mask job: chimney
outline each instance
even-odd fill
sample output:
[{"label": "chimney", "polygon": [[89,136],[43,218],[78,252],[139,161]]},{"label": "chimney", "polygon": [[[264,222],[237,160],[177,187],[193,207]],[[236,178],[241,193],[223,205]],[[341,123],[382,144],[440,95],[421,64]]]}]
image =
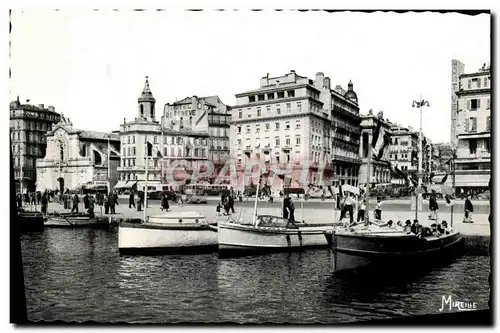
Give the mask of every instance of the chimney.
[{"label": "chimney", "polygon": [[55,110],[54,106],[48,106],[48,110],[54,112],[55,112]]},{"label": "chimney", "polygon": [[331,82],[329,77],[327,77],[324,79],[324,83],[323,86],[328,89],[331,89]]},{"label": "chimney", "polygon": [[126,118],[124,116],[123,121],[124,125],[126,122]]},{"label": "chimney", "polygon": [[39,104],[38,107],[40,109],[44,109],[44,104]]},{"label": "chimney", "polygon": [[324,73],[320,72],[317,72],[315,78],[314,82],[314,86],[319,89],[321,89],[323,87],[324,81]]},{"label": "chimney", "polygon": [[295,70],[291,70],[290,73],[295,73]]}]

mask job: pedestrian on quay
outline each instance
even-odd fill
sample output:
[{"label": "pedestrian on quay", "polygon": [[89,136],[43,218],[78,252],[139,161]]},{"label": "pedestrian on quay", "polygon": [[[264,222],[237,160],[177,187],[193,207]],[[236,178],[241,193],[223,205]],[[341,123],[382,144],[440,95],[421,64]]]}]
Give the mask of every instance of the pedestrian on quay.
[{"label": "pedestrian on quay", "polygon": [[87,211],[90,217],[93,218],[95,215],[94,211],[94,207],[95,201],[93,196],[90,196],[88,200],[88,207]]},{"label": "pedestrian on quay", "polygon": [[71,213],[76,212],[78,215],[79,211],[78,210],[79,198],[77,194],[76,193],[73,197],[73,206],[71,212]]},{"label": "pedestrian on quay", "polygon": [[17,203],[17,205],[19,209],[22,208],[22,196],[19,192],[16,197]]},{"label": "pedestrian on quay", "polygon": [[169,205],[168,198],[166,193],[163,193],[163,195],[161,203],[161,210],[169,211]]},{"label": "pedestrian on quay", "polygon": [[218,202],[216,208],[216,214],[217,216],[221,216],[222,215],[221,210],[222,210],[222,206],[220,202]]},{"label": "pedestrian on quay", "polygon": [[365,213],[366,207],[365,200],[366,200],[363,196],[359,201],[358,205],[358,209],[357,222],[364,221],[365,217]]},{"label": "pedestrian on quay", "polygon": [[89,206],[89,195],[86,193],[83,199],[84,205],[84,209],[87,210],[88,210]]},{"label": "pedestrian on quay", "polygon": [[36,197],[37,205],[40,205],[41,204],[41,200],[42,196],[41,191],[37,191],[36,193]]},{"label": "pedestrian on quay", "polygon": [[382,218],[382,201],[380,197],[378,197],[375,209],[375,219],[377,220],[381,220]]},{"label": "pedestrian on quay", "polygon": [[110,199],[108,195],[105,195],[104,198],[103,202],[104,200],[105,213],[106,215],[109,214],[110,204],[109,199]]},{"label": "pedestrian on quay", "polygon": [[110,193],[109,198],[109,204],[110,214],[116,214],[115,208],[118,203],[117,204],[117,199],[114,193]]},{"label": "pedestrian on quay", "polygon": [[466,223],[473,223],[472,219],[473,205],[470,199],[471,197],[472,196],[468,195],[465,200],[464,207],[464,218],[463,222]]},{"label": "pedestrian on quay", "polygon": [[137,200],[136,198],[137,202],[137,211],[142,211],[142,205],[141,192],[139,192],[138,195]]},{"label": "pedestrian on quay", "polygon": [[129,209],[133,208],[132,207],[132,205],[135,209],[136,208],[135,201],[135,197],[133,189],[130,193],[129,198]]},{"label": "pedestrian on quay", "polygon": [[48,194],[44,193],[44,194],[41,199],[41,211],[43,216],[45,216],[47,214],[48,200]]}]

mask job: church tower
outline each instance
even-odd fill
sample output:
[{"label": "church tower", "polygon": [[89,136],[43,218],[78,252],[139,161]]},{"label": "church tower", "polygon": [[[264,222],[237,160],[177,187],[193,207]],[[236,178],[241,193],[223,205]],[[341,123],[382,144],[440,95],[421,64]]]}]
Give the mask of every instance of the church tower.
[{"label": "church tower", "polygon": [[138,99],[139,108],[138,113],[138,118],[149,121],[155,121],[155,100],[150,89],[149,84],[148,77],[147,75],[145,83],[144,88],[141,95]]}]

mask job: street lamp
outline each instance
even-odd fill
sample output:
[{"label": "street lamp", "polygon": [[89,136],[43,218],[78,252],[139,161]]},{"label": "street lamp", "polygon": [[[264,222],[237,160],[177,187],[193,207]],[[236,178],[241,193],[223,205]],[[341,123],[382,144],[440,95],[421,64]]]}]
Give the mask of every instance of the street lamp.
[{"label": "street lamp", "polygon": [[[421,96],[419,101],[413,101],[412,106],[412,107],[419,108],[420,114],[419,142],[418,163],[418,188],[421,188],[422,184],[422,160],[423,156],[422,145],[423,138],[422,127],[422,108],[425,106],[430,107],[430,105],[428,101],[424,100]],[[418,219],[418,191],[416,191],[416,204],[415,219]]]},{"label": "street lamp", "polygon": [[414,107],[419,108],[420,114],[420,118],[419,139],[419,144],[418,165],[418,186],[420,187],[422,184],[422,160],[423,158],[422,153],[423,155],[422,146],[423,137],[422,128],[422,108],[425,106],[430,107],[429,101],[424,100],[421,96],[420,101],[413,101],[412,107]]}]

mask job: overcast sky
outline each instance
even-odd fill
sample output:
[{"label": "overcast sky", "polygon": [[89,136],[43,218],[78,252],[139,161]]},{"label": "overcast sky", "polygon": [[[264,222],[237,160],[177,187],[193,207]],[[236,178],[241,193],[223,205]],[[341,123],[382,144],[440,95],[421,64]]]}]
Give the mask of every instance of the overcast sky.
[{"label": "overcast sky", "polygon": [[137,99],[142,91],[145,75],[149,76],[152,91],[157,101],[157,110],[162,110],[165,103],[193,95],[201,96],[218,95],[225,104],[235,105],[234,94],[258,88],[261,76],[280,76],[293,69],[300,75],[313,79],[318,70],[331,78],[332,87],[339,84],[345,88],[350,79],[354,84],[362,113],[383,110],[385,118],[417,129],[419,125],[418,111],[410,106],[421,95],[432,105],[424,113],[424,132],[433,142],[450,141],[451,59],[457,59],[465,63],[467,72],[475,71],[485,62],[490,62],[490,15],[471,16],[456,14],[418,13],[339,13],[275,11],[251,12],[247,10],[236,12],[190,12],[178,10],[168,12],[100,11],[65,11],[31,10],[12,13],[10,98],[14,100],[19,95],[22,102],[30,98],[30,103],[52,105],[71,119],[76,128],[104,131],[117,130],[125,117],[129,120],[137,116]]}]

